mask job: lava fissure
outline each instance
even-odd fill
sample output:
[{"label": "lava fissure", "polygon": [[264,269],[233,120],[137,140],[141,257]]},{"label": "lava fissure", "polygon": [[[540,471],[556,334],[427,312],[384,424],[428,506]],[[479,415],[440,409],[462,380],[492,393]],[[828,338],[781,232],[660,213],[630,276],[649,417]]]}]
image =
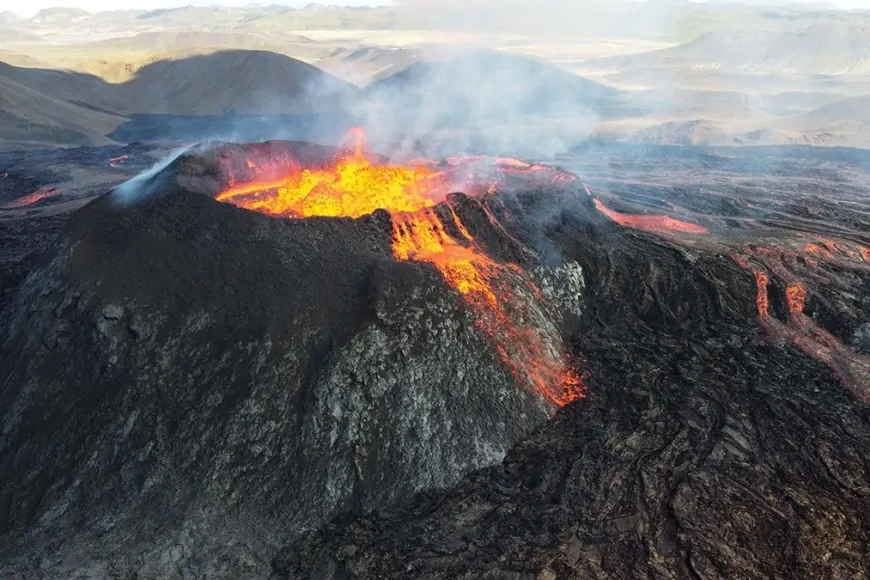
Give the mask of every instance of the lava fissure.
[{"label": "lava fissure", "polygon": [[[444,280],[460,294],[474,314],[477,328],[489,338],[506,367],[517,380],[551,403],[560,406],[583,396],[582,377],[565,361],[557,329],[544,313],[546,305],[541,291],[524,270],[515,264],[503,264],[489,257],[480,246],[447,195],[460,188],[473,193],[493,192],[502,173],[563,174],[548,167],[529,164],[515,159],[497,158],[490,166],[486,157],[449,158],[439,165],[423,163],[412,166],[397,166],[373,163],[365,154],[362,131],[356,130],[347,135],[354,145],[331,165],[309,168],[289,157],[247,158],[243,170],[252,175],[253,179],[239,179],[239,170],[226,160],[223,166],[229,186],[216,196],[217,200],[271,215],[285,218],[328,217],[361,217],[382,208],[392,214],[392,251],[396,260],[429,263],[439,271]],[[486,204],[480,203],[475,206],[482,211],[489,223],[518,247],[530,251],[508,233]]]},{"label": "lava fissure", "polygon": [[[752,270],[757,286],[756,306],[761,326],[773,338],[790,342],[807,355],[830,367],[838,379],[859,400],[870,402],[870,356],[861,355],[849,348],[804,312],[808,291],[805,284],[795,279],[781,264],[781,256],[775,251],[768,248],[746,248],[746,255],[735,254],[731,256],[741,268]],[[785,285],[785,298],[788,311],[788,322],[784,323],[771,315],[769,292],[770,279],[768,269]]]}]

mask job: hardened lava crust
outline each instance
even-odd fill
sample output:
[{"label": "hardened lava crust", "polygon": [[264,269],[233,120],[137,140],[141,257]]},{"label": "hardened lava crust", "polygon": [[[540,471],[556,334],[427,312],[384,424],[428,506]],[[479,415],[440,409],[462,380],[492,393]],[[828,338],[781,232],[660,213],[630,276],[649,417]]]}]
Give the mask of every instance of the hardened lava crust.
[{"label": "hardened lava crust", "polygon": [[[870,565],[870,418],[864,381],[870,336],[869,254],[854,190],[844,184],[824,195],[850,195],[850,204],[793,203],[801,167],[782,164],[781,186],[748,170],[738,183],[732,154],[727,201],[687,183],[689,159],[643,161],[587,160],[587,175],[510,159],[458,158],[402,164],[393,174],[420,194],[397,210],[364,208],[345,194],[363,179],[380,179],[388,160],[299,143],[274,142],[254,145],[212,144],[192,149],[83,206],[72,204],[70,191],[26,199],[45,183],[9,186],[3,220],[49,219],[41,237],[4,235],[4,260],[17,265],[0,305],[0,577],[25,578],[529,578],[858,578]],[[809,228],[810,212],[824,216]]]}]

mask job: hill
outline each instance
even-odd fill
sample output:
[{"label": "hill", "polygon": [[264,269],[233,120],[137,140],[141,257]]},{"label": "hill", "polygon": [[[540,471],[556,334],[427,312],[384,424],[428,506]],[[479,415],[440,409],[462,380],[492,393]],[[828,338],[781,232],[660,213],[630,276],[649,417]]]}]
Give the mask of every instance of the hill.
[{"label": "hill", "polygon": [[177,115],[207,115],[227,113],[276,114],[321,112],[339,109],[357,97],[359,92],[355,87],[327,74],[315,67],[285,56],[263,51],[223,51],[212,54],[195,56],[175,61],[162,61],[143,67],[132,80],[121,85],[120,89],[127,103],[125,110],[130,113],[172,114]]},{"label": "hill", "polygon": [[808,112],[779,121],[779,125],[783,128],[787,127],[794,130],[807,131],[829,130],[833,128],[844,128],[848,127],[865,129],[870,127],[870,95],[861,95],[836,101],[822,106]]},{"label": "hill", "polygon": [[586,134],[598,118],[621,106],[621,94],[615,90],[538,59],[484,50],[469,52],[427,52],[424,58],[409,65],[397,64],[400,69],[365,87],[366,108],[361,114],[370,137],[375,146],[396,156],[411,155],[437,156],[462,152],[522,156],[551,154]]},{"label": "hill", "polygon": [[[4,28],[0,34],[2,37],[2,42],[4,46],[15,44],[40,42],[41,38],[39,36],[20,30],[13,28]],[[3,26],[3,22],[0,20],[0,26]]]},{"label": "hill", "polygon": [[160,61],[141,68],[132,80],[118,84],[111,84],[96,76],[65,71],[16,67],[0,62],[0,114],[3,120],[2,146],[70,144],[87,144],[107,141],[105,136],[133,115],[164,115],[195,116],[233,113],[263,115],[336,112],[357,99],[360,93],[359,89],[298,60],[264,51],[225,51],[176,60]]},{"label": "hill", "polygon": [[30,56],[16,52],[9,51],[0,49],[0,63],[4,63],[20,67],[47,67],[46,63]]},{"label": "hill", "polygon": [[154,54],[169,53],[198,48],[217,48],[225,50],[261,50],[283,43],[307,43],[312,41],[301,35],[295,34],[273,34],[269,35],[247,34],[232,32],[212,32],[189,30],[185,31],[154,31],[140,33],[132,36],[112,38],[89,45],[88,48],[95,52],[126,51],[140,51]]},{"label": "hill", "polygon": [[851,146],[866,148],[870,146],[870,95],[861,95],[832,102],[808,112],[777,120],[767,125],[762,133],[768,138],[774,138],[782,142],[792,142],[818,144]]},{"label": "hill", "polygon": [[81,9],[65,7],[54,7],[40,10],[35,16],[27,21],[31,24],[46,24],[50,25],[63,24],[67,24],[86,19],[92,16],[92,13]]},{"label": "hill", "polygon": [[7,11],[0,12],[0,26],[16,24],[24,20],[22,17],[12,12],[7,10]]},{"label": "hill", "polygon": [[411,48],[389,48],[366,46],[361,48],[351,49],[339,49],[317,62],[318,66],[340,78],[359,85],[365,85],[377,79],[382,79],[406,68],[419,60],[422,55],[422,50]]},{"label": "hill", "polygon": [[105,144],[110,142],[106,135],[126,120],[123,117],[77,104],[48,92],[42,92],[15,81],[7,75],[0,74],[0,124],[3,128],[0,138],[0,148],[35,147],[52,147],[60,145]]},{"label": "hill", "polygon": [[546,116],[581,113],[604,106],[618,95],[618,91],[578,76],[559,67],[537,59],[485,50],[464,53],[440,53],[412,63],[366,87],[369,98],[378,103],[391,105],[394,110],[414,111],[423,116],[432,116],[442,123],[452,126],[462,126],[480,121],[501,121],[513,119],[520,115],[541,115]]},{"label": "hill", "polygon": [[84,104],[90,108],[117,113],[123,109],[124,104],[119,95],[114,91],[112,86],[96,76],[60,70],[19,67],[0,62],[0,79],[8,80],[37,93],[50,96],[54,100],[80,105]]},{"label": "hill", "polygon": [[870,25],[848,21],[828,21],[796,31],[763,29],[752,30],[740,29],[713,31],[685,44],[670,48],[632,55],[598,59],[585,63],[585,67],[629,70],[676,69],[706,70],[766,74],[832,75],[864,73],[870,72]]}]

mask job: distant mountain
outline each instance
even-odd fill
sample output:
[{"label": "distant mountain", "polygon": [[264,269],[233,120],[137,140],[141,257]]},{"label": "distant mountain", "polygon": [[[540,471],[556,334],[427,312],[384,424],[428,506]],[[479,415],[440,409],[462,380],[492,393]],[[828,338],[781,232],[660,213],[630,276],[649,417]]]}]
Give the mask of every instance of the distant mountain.
[{"label": "distant mountain", "polygon": [[161,61],[142,67],[131,81],[118,84],[109,83],[96,76],[64,71],[14,67],[0,62],[0,145],[7,147],[16,143],[34,146],[108,143],[107,135],[133,115],[145,114],[158,115],[199,116],[226,114],[275,115],[341,112],[360,98],[359,89],[303,62],[277,54],[260,51],[224,51],[172,61]]},{"label": "distant mountain", "polygon": [[88,105],[78,102],[76,97],[85,98],[89,96],[88,86],[98,87],[100,83],[80,75],[55,71],[33,71],[26,69],[19,69],[0,63],[0,147],[7,147],[11,144],[35,147],[46,146],[95,144],[106,144],[111,142],[106,135],[126,120],[122,116],[98,110]]},{"label": "distant mountain", "polygon": [[4,11],[0,13],[0,26],[7,25],[16,24],[22,22],[24,18],[10,11]]},{"label": "distant mountain", "polygon": [[870,95],[861,95],[836,101],[817,108],[809,112],[782,119],[775,124],[777,129],[805,132],[824,132],[865,133],[870,137]]},{"label": "distant mountain", "polygon": [[750,31],[797,31],[816,24],[824,25],[848,22],[870,26],[870,14],[854,14],[797,3],[793,6],[772,6],[768,3],[750,4],[743,2],[693,2],[686,0],[641,2],[625,0],[574,2],[559,0],[503,0],[415,0],[394,5],[370,7],[339,6],[316,3],[296,9],[284,6],[205,7],[195,6],[153,10],[116,10],[93,13],[69,8],[55,8],[43,10],[25,24],[29,27],[52,27],[72,23],[85,27],[84,32],[95,31],[104,36],[107,31],[142,32],[159,28],[188,31],[231,32],[281,30],[461,30],[471,32],[496,32],[550,37],[563,35],[603,38],[629,38],[683,42],[729,27]]},{"label": "distant mountain", "polygon": [[107,52],[116,51],[145,52],[159,55],[200,48],[210,48],[226,50],[266,50],[275,48],[279,45],[306,43],[311,43],[310,39],[301,35],[288,33],[268,35],[232,32],[178,31],[165,31],[145,32],[129,36],[113,38],[88,45],[92,48],[104,48]]},{"label": "distant mountain", "polygon": [[600,108],[619,94],[616,90],[578,76],[555,65],[533,58],[484,50],[457,54],[446,54],[413,62],[394,72],[369,86],[366,93],[376,102],[388,102],[401,110],[417,112],[421,116],[432,115],[448,125],[463,125],[481,120],[509,120],[520,115],[557,115],[578,113]]},{"label": "distant mountain", "polygon": [[54,7],[41,10],[32,18],[28,22],[32,24],[57,24],[70,23],[86,19],[92,16],[92,13],[78,8]]},{"label": "distant mountain", "polygon": [[6,45],[37,42],[41,41],[40,37],[24,31],[13,28],[7,28],[9,29],[4,29],[0,35],[2,35],[2,43]]},{"label": "distant mountain", "polygon": [[421,59],[423,55],[423,50],[414,48],[387,48],[367,46],[362,48],[352,49],[339,49],[317,63],[319,67],[343,79],[356,84],[363,85],[384,78],[402,70]]},{"label": "distant mountain", "polygon": [[335,111],[358,98],[359,89],[301,61],[271,52],[236,50],[191,57],[174,61],[161,61],[140,69],[134,78],[122,86],[126,108],[132,113],[143,113],[185,115],[210,115],[230,112],[252,114],[281,114]]},{"label": "distant mountain", "polygon": [[823,74],[870,73],[870,25],[850,23],[846,21],[817,24],[798,31],[752,30],[739,29],[710,32],[692,41],[672,48],[631,55],[605,58],[587,62],[584,66],[635,70],[666,69],[719,70],[730,72],[738,71],[762,74],[798,74],[802,75]]}]

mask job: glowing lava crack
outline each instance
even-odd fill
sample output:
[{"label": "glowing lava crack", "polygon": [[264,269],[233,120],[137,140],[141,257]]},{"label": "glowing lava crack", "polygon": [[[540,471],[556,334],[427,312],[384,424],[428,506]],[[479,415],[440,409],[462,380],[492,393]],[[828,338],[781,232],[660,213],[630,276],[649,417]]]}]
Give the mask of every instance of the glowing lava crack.
[{"label": "glowing lava crack", "polygon": [[[372,164],[363,152],[363,133],[356,131],[351,134],[356,140],[354,151],[329,166],[314,169],[302,167],[291,158],[263,165],[258,160],[248,159],[246,165],[256,176],[253,181],[235,179],[229,167],[225,167],[230,177],[231,185],[215,199],[278,217],[299,218],[318,216],[360,217],[381,208],[391,212],[393,228],[392,253],[398,261],[414,261],[432,264],[463,298],[474,313],[477,327],[489,337],[504,363],[518,381],[528,386],[548,401],[560,406],[583,396],[582,382],[578,374],[566,363],[562,354],[531,320],[530,300],[544,301],[542,294],[530,277],[519,267],[494,261],[478,248],[473,238],[451,206],[450,213],[453,224],[462,239],[456,239],[448,233],[433,208],[460,185],[470,192],[493,191],[494,183],[482,184],[458,173],[463,164],[452,158],[444,170],[435,169],[431,163],[405,167]],[[495,162],[509,171],[541,171],[545,168],[510,159],[499,159]],[[469,158],[469,164],[480,162],[481,158]]]}]

